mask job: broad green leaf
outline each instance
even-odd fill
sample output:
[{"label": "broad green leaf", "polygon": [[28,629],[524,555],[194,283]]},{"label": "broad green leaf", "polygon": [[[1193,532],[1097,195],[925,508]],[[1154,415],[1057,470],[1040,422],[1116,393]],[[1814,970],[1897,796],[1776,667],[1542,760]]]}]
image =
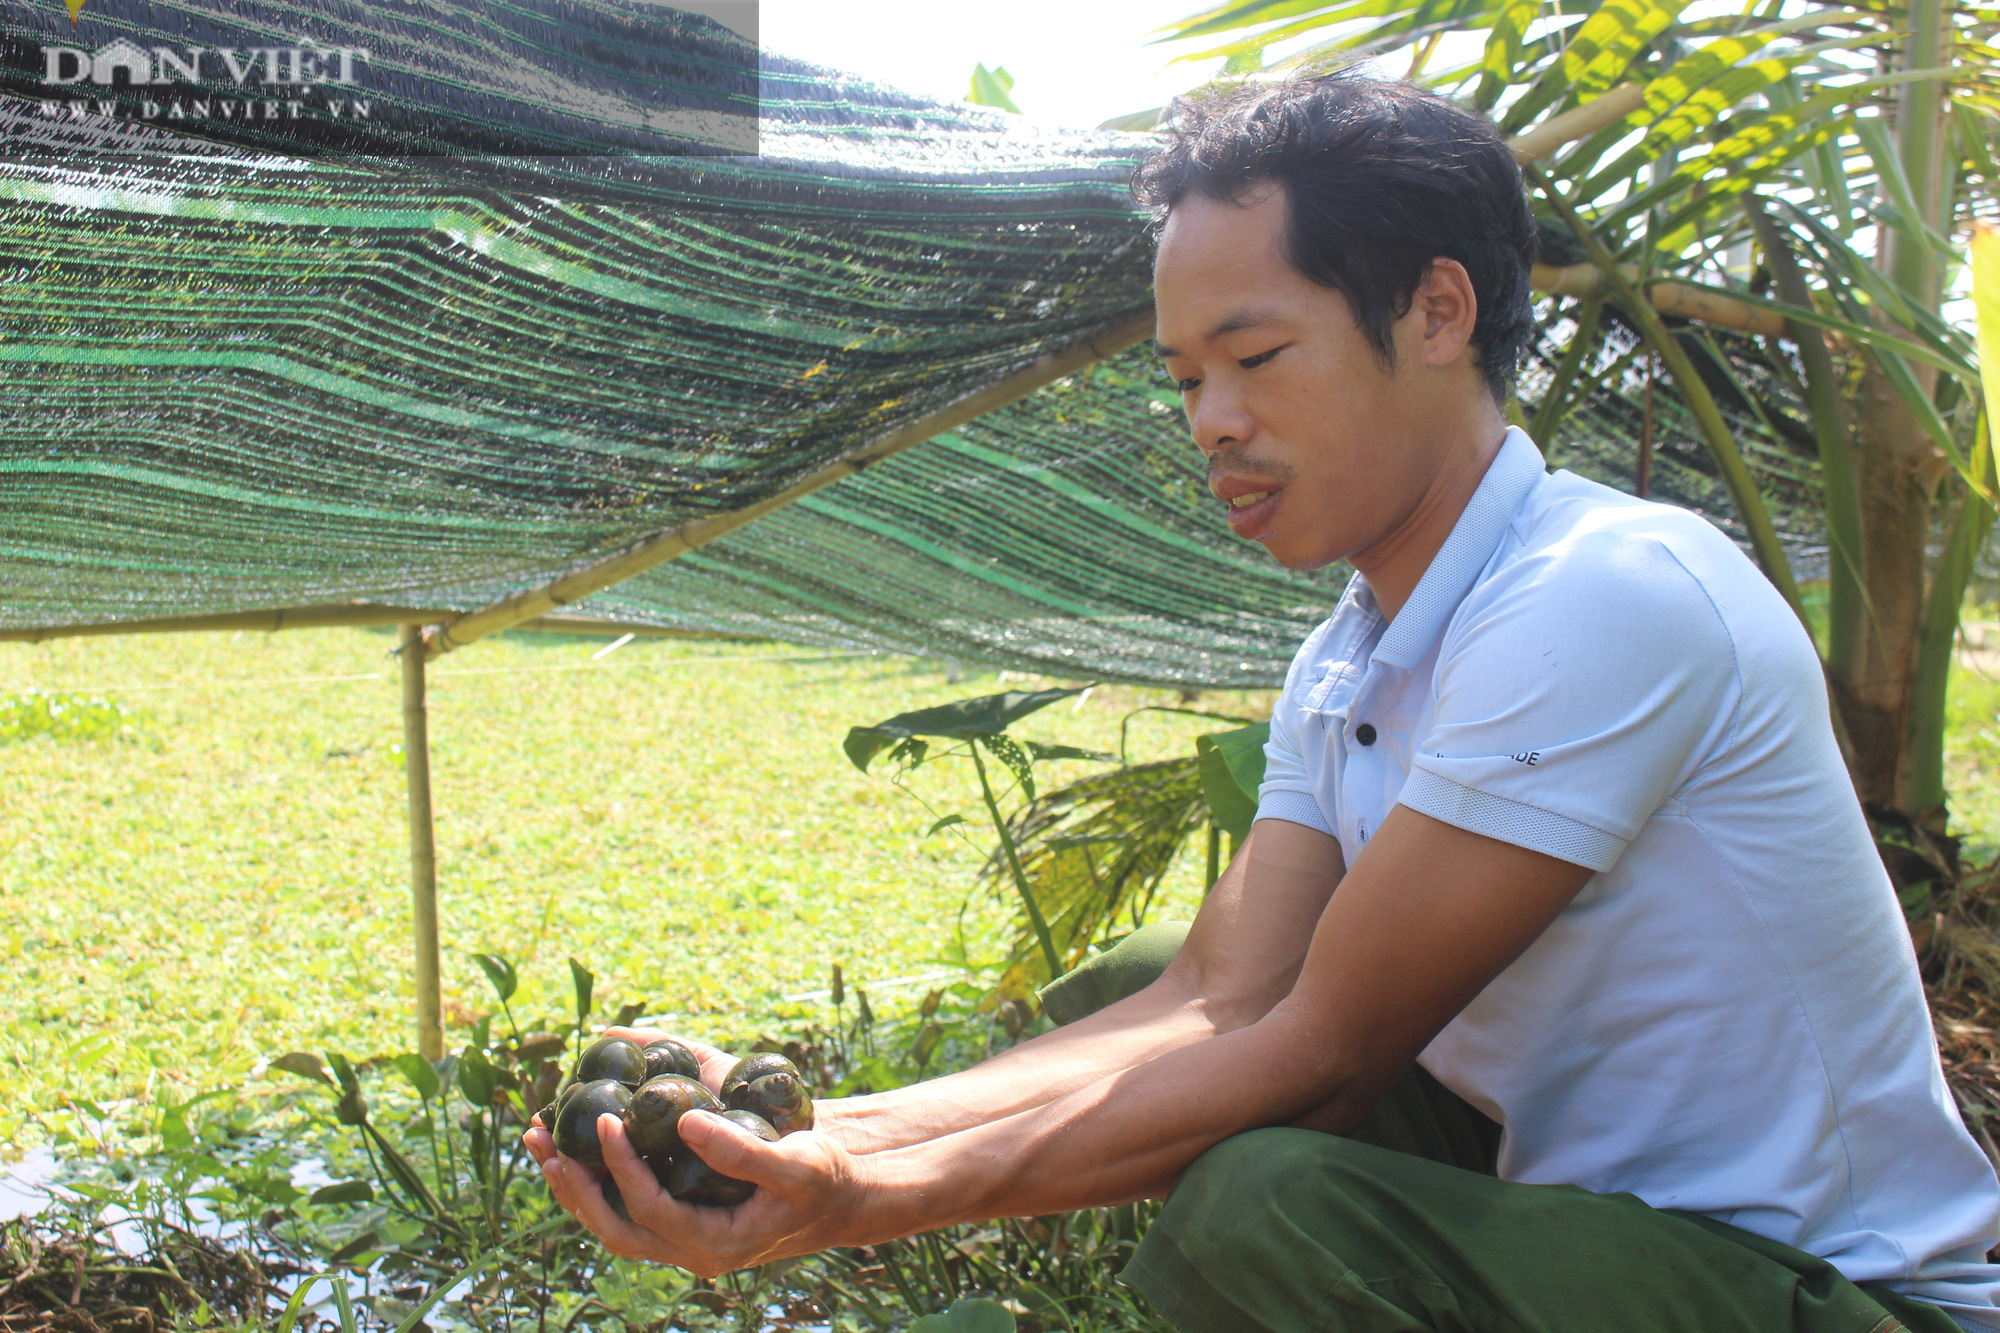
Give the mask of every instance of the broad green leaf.
[{"label": "broad green leaf", "polygon": [[309,1202],[316,1205],[347,1204],[372,1202],[375,1197],[373,1187],[368,1181],[359,1179],[322,1186],[309,1196]]},{"label": "broad green leaf", "polygon": [[921,1317],[910,1324],[908,1333],[1015,1333],[1017,1322],[1013,1313],[1003,1305],[986,1298],[968,1298],[956,1302],[946,1311]]},{"label": "broad green leaf", "polygon": [[457,1072],[458,1086],[468,1102],[477,1107],[486,1108],[492,1106],[499,1083],[496,1071],[484,1054],[474,1049],[468,1049],[461,1060]]},{"label": "broad green leaf", "polygon": [[1269,723],[1260,723],[1246,728],[1196,737],[1196,745],[1202,790],[1215,824],[1239,842],[1249,834],[1257,809],[1257,795],[1264,768],[1264,745],[1269,735]]},{"label": "broad green leaf", "polygon": [[518,987],[518,977],[515,967],[508,961],[497,954],[472,954],[474,961],[484,972],[493,986],[500,1000],[504,1004],[512,998]]},{"label": "broad green leaf", "polygon": [[236,1184],[237,1191],[276,1206],[283,1207],[303,1197],[302,1193],[290,1184],[288,1180],[273,1176],[262,1176],[239,1180]]},{"label": "broad green leaf", "polygon": [[335,1085],[319,1057],[310,1053],[294,1051],[273,1059],[269,1064],[269,1068],[278,1070],[314,1080],[331,1087]]},{"label": "broad green leaf", "polygon": [[419,1054],[405,1052],[394,1057],[392,1062],[418,1092],[421,1098],[429,1100],[436,1096],[441,1086],[437,1070]]},{"label": "broad green leaf", "polygon": [[347,1263],[380,1246],[380,1234],[374,1230],[367,1230],[360,1233],[342,1245],[327,1256],[328,1262],[334,1264]]},{"label": "broad green leaf", "polygon": [[1617,84],[1638,51],[1667,28],[1685,6],[1688,0],[1605,0],[1576,33],[1565,51],[1562,64],[1563,77],[1584,100]]},{"label": "broad green leaf", "polygon": [[899,742],[918,737],[967,738],[999,734],[1015,722],[1059,700],[1075,696],[1090,686],[1029,692],[1011,691],[968,699],[898,715],[871,726],[852,727],[842,747],[855,766],[865,772],[873,759]]}]

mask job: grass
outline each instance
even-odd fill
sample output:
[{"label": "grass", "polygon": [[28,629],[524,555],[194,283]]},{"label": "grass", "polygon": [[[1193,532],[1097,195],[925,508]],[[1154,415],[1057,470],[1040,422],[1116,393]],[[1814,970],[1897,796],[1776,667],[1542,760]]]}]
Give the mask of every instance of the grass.
[{"label": "grass", "polygon": [[[246,1082],[262,1061],[292,1048],[378,1054],[410,1046],[409,921],[399,694],[389,632],[299,631],[64,640],[42,645],[0,644],[0,699],[66,691],[117,705],[105,726],[0,743],[0,957],[13,984],[0,991],[0,1142],[12,1148],[141,1132],[119,1109]],[[808,1007],[782,998],[821,987],[837,961],[852,984],[922,973],[945,960],[988,960],[1001,946],[1012,903],[969,891],[981,851],[954,831],[923,837],[939,813],[979,818],[970,774],[923,771],[916,783],[935,813],[847,763],[839,744],[850,724],[1027,682],[979,678],[952,685],[934,665],[875,657],[830,658],[772,646],[641,640],[593,663],[605,640],[518,634],[479,644],[433,667],[432,728],[447,1026],[460,1031],[493,1006],[471,953],[494,950],[521,964],[521,1010],[563,1010],[571,955],[597,972],[601,1010],[637,1001],[703,1035],[739,1040]],[[1179,703],[1172,693],[1113,688],[1035,716],[1022,735],[1115,750],[1120,718],[1141,703]],[[1134,761],[1187,750],[1201,721],[1152,713],[1133,722]],[[1200,887],[1191,862],[1174,873],[1163,916],[1191,913]],[[1214,697],[1217,711],[1256,711],[1260,700]],[[1045,783],[1092,770],[1050,764]]]},{"label": "grass", "polygon": [[1966,838],[1971,858],[1984,862],[2000,851],[2000,650],[2000,623],[1988,618],[1969,620],[1962,633],[1960,650],[1953,665],[1947,703],[1946,734],[1946,778],[1953,828]]},{"label": "grass", "polygon": [[[40,1142],[141,1132],[120,1108],[248,1082],[261,1061],[293,1048],[383,1054],[409,1046],[408,901],[399,692],[388,632],[303,631],[272,635],[178,635],[0,645],[0,882],[0,958],[14,984],[0,991],[0,1145],[15,1151]],[[812,1010],[782,997],[821,988],[836,961],[853,984],[924,973],[950,961],[990,961],[1005,943],[1013,902],[971,892],[981,822],[970,772],[920,770],[914,782],[931,809],[850,766],[838,746],[848,726],[911,708],[1031,682],[983,676],[952,685],[934,664],[875,657],[832,658],[771,645],[639,640],[594,663],[605,640],[518,634],[479,644],[433,667],[432,722],[448,1026],[458,1033],[492,1005],[471,953],[496,950],[521,964],[523,1009],[561,1012],[573,955],[598,973],[601,1011],[638,1001],[704,1035],[739,1042]],[[1952,679],[1947,757],[1954,821],[1980,860],[2000,849],[2000,624],[1974,622]],[[1113,688],[1029,718],[1023,735],[1116,750],[1119,720],[1137,705],[1179,703],[1174,693]],[[1202,722],[1155,713],[1132,722],[1134,761],[1185,751]],[[1191,862],[1172,875],[1162,917],[1191,913],[1200,889]],[[1270,698],[1216,696],[1197,706],[1260,715]],[[944,813],[965,814],[967,829],[923,834]],[[878,1005],[924,994],[919,985],[875,996]],[[1051,764],[1044,785],[1091,768]]]}]

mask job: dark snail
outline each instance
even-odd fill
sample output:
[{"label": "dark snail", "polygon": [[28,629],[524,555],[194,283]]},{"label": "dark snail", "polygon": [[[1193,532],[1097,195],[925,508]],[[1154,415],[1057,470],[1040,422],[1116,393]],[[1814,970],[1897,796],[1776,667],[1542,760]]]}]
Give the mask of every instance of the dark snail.
[{"label": "dark snail", "polygon": [[575,1077],[580,1084],[610,1078],[635,1090],[648,1076],[646,1058],[636,1044],[624,1038],[607,1037],[599,1040],[584,1050],[577,1063]]},{"label": "dark snail", "polygon": [[674,1157],[685,1150],[678,1132],[678,1123],[682,1115],[692,1110],[722,1111],[722,1105],[707,1088],[695,1080],[675,1074],[668,1074],[648,1080],[634,1095],[625,1113],[627,1136],[634,1150],[650,1163]]},{"label": "dark snail", "polygon": [[[733,1207],[749,1199],[758,1188],[755,1184],[723,1175],[691,1151],[685,1151],[669,1163],[662,1180],[667,1192],[681,1202],[710,1207]],[[755,1114],[740,1110],[724,1112],[726,1118],[766,1141],[775,1142],[780,1136],[778,1131]]]},{"label": "dark snail", "polygon": [[803,1082],[796,1073],[785,1070],[775,1070],[728,1088],[725,1100],[729,1109],[754,1113],[772,1125],[781,1134],[813,1128],[813,1104]]},{"label": "dark snail", "polygon": [[632,1098],[631,1090],[614,1078],[578,1083],[565,1097],[557,1110],[554,1134],[557,1149],[563,1156],[594,1166],[603,1166],[602,1151],[598,1136],[598,1118],[604,1114],[623,1116]]},{"label": "dark snail", "polygon": [[[699,1061],[684,1043],[658,1037],[641,1045],[625,1038],[606,1037],[584,1050],[550,1106],[537,1113],[536,1122],[551,1130],[561,1155],[596,1167],[606,1165],[597,1131],[599,1115],[618,1114],[630,1144],[669,1195],[685,1203],[731,1208],[755,1194],[755,1184],[727,1177],[708,1165],[679,1137],[680,1120],[691,1110],[717,1112],[766,1142],[814,1126],[812,1097],[798,1069],[782,1055],[760,1052],[736,1063],[722,1082],[720,1097],[699,1080]],[[608,1204],[617,1215],[630,1221],[630,1212],[617,1181],[607,1171],[598,1182]]]},{"label": "dark snail", "polygon": [[698,1058],[683,1044],[670,1038],[659,1038],[647,1043],[641,1048],[648,1080],[667,1074],[675,1074],[698,1081],[701,1072]]},{"label": "dark snail", "polygon": [[720,1097],[727,1103],[735,1087],[771,1073],[786,1072],[798,1078],[799,1072],[792,1062],[781,1054],[760,1052],[738,1061],[725,1076],[719,1091]]}]

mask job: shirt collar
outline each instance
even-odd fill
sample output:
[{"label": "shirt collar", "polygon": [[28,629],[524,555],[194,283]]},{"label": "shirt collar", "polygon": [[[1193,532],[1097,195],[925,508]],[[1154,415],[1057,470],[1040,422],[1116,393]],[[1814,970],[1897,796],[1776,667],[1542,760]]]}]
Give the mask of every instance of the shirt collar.
[{"label": "shirt collar", "polygon": [[1481,482],[1405,605],[1389,624],[1372,658],[1407,671],[1422,660],[1493,554],[1510,523],[1546,471],[1543,457],[1523,430],[1511,427]]}]

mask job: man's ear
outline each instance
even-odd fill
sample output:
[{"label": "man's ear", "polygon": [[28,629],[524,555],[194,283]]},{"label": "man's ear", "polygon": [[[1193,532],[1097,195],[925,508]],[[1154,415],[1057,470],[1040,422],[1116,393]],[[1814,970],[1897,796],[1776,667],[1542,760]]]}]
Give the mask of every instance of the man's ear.
[{"label": "man's ear", "polygon": [[1420,318],[1421,360],[1424,365],[1445,366],[1455,362],[1471,343],[1478,312],[1478,301],[1469,274],[1460,262],[1439,256],[1432,261],[1429,271],[1412,296],[1412,313]]}]

